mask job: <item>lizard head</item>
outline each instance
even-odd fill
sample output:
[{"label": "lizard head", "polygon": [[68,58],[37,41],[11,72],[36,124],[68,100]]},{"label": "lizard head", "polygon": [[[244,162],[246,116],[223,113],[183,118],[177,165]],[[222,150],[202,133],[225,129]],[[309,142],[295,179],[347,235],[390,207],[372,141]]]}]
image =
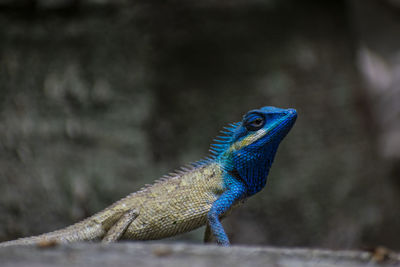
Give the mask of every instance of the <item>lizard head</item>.
[{"label": "lizard head", "polygon": [[211,147],[211,150],[224,170],[236,179],[242,180],[246,185],[248,190],[248,194],[251,195],[261,190],[265,185],[267,176],[280,143],[290,130],[296,121],[297,113],[295,109],[284,109],[268,106],[258,109],[249,111],[244,116],[242,122],[231,124],[224,133],[227,136],[219,137],[224,139],[216,140],[218,143]]},{"label": "lizard head", "polygon": [[239,152],[249,153],[267,149],[272,145],[276,147],[287,134],[294,124],[297,117],[297,112],[293,109],[284,109],[266,106],[256,110],[252,110],[245,114],[241,123],[235,128],[232,140],[232,144],[229,149],[233,152]]}]

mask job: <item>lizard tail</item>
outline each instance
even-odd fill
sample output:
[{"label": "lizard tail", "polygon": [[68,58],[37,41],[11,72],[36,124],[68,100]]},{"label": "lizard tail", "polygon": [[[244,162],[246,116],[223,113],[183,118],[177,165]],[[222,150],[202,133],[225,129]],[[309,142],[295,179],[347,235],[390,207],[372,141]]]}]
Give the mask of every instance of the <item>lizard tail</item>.
[{"label": "lizard tail", "polygon": [[[79,222],[62,229],[47,233],[35,236],[27,237],[0,243],[0,247],[31,245],[36,245],[45,247],[60,244],[82,241],[92,241],[99,240],[105,237],[107,242],[112,241],[120,237],[114,234],[112,230],[110,234],[108,232],[110,229],[115,230],[112,226],[122,218],[126,218],[123,215],[129,210],[128,208],[124,209],[118,206],[120,202],[126,199],[126,198],[115,203],[108,208],[95,214],[94,215]],[[130,223],[130,222],[137,217],[130,213],[134,211],[127,213],[129,216],[124,220],[122,220],[123,225],[117,225],[121,227],[127,227]],[[124,231],[118,231],[119,235]]]},{"label": "lizard tail", "polygon": [[27,237],[0,243],[0,248],[3,247],[16,246],[27,245],[50,246],[58,244],[63,244],[72,242],[79,241],[95,240],[101,238],[105,233],[101,223],[96,221],[91,217],[75,224],[62,229],[47,233],[35,236]]}]

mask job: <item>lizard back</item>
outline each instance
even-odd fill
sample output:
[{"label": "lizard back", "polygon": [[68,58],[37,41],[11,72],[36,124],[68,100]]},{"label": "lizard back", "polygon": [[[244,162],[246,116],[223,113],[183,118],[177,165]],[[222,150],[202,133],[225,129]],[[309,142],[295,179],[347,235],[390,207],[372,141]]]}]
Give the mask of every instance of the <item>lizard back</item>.
[{"label": "lizard back", "polygon": [[151,186],[129,196],[125,199],[116,203],[116,207],[127,204],[137,211],[138,217],[130,224],[122,238],[124,239],[143,240],[158,239],[171,236],[198,228],[206,223],[207,219],[207,215],[214,201],[222,194],[223,190],[222,171],[218,164],[214,162],[208,163],[183,172],[173,175],[158,182]]}]

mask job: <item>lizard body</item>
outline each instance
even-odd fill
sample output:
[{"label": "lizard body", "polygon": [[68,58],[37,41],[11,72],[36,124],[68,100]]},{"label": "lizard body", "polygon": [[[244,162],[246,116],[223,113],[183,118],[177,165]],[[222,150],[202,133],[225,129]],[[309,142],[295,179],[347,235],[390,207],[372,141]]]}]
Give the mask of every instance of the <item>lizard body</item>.
[{"label": "lizard body", "polygon": [[121,239],[140,240],[160,239],[192,230],[207,224],[205,240],[209,240],[213,235],[219,245],[229,246],[229,240],[220,221],[236,204],[261,190],[265,185],[267,176],[279,144],[294,124],[298,113],[292,109],[282,109],[271,107],[264,107],[260,109],[249,111],[244,117],[242,122],[231,124],[215,142],[210,149],[212,156],[182,168],[160,179],[153,184],[127,196],[100,212],[82,221],[60,230],[35,236],[0,243],[0,247],[15,245],[37,244],[44,241],[52,241],[60,243],[101,239],[105,242],[113,242]]}]

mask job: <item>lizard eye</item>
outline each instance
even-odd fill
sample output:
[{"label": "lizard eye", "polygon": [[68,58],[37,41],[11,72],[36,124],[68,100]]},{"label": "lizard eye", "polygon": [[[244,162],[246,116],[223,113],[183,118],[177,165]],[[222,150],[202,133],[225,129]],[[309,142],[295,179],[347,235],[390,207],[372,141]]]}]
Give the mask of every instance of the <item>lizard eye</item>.
[{"label": "lizard eye", "polygon": [[260,129],[264,126],[265,122],[265,121],[264,117],[258,114],[254,114],[254,116],[249,117],[246,121],[244,125],[245,125],[246,129],[250,131],[255,131]]},{"label": "lizard eye", "polygon": [[255,127],[259,127],[262,126],[263,122],[263,119],[261,118],[257,118],[250,124]]}]

